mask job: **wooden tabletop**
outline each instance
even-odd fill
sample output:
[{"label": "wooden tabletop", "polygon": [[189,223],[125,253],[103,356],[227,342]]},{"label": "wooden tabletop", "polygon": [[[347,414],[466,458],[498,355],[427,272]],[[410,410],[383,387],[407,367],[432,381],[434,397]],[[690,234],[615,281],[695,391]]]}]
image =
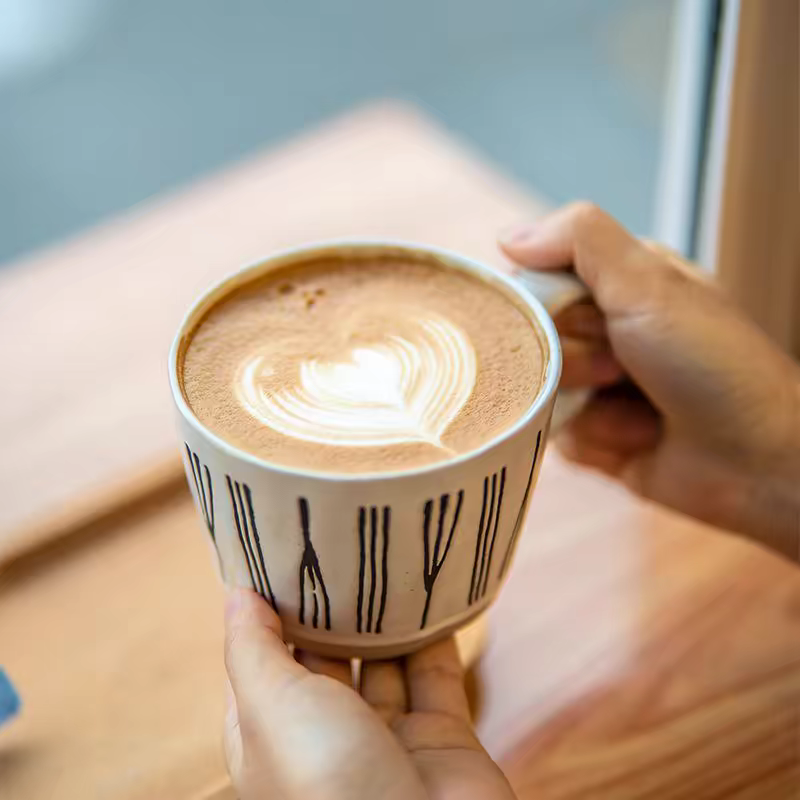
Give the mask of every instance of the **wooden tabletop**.
[{"label": "wooden tabletop", "polygon": [[739,539],[638,500],[597,475],[575,469],[550,453],[544,468],[513,574],[491,614],[490,646],[479,667],[480,710],[478,730],[524,800],[718,800],[792,800],[800,797],[800,571],[795,565]]},{"label": "wooden tabletop", "polygon": [[[0,657],[23,694],[23,716],[0,733],[0,787],[5,774],[19,797],[221,797],[227,795],[218,733],[222,706],[219,595],[175,455],[164,359],[172,334],[191,298],[214,279],[274,248],[308,239],[364,233],[428,241],[456,248],[505,268],[492,243],[497,228],[544,208],[411,109],[383,104],[359,111],[307,136],[0,272],[0,369],[8,379],[0,396],[0,487],[0,631]],[[626,798],[788,800],[800,786],[800,576],[796,568],[742,541],[637,500],[604,479],[568,465],[549,452],[510,581],[492,612],[489,647],[477,673],[478,731],[524,798]],[[37,558],[19,556],[40,541],[74,532],[73,545]]]}]

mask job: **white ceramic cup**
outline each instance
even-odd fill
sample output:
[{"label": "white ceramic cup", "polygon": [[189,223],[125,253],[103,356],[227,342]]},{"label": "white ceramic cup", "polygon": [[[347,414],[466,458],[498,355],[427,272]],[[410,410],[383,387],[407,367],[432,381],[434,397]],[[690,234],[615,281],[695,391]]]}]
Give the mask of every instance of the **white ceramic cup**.
[{"label": "white ceramic cup", "polygon": [[[427,246],[395,242],[349,241],[315,244],[277,253],[233,274],[203,295],[186,315],[170,350],[169,373],[188,481],[213,545],[222,577],[228,585],[254,588],[279,611],[286,637],[304,648],[335,657],[389,658],[408,653],[463,626],[492,603],[507,574],[537,478],[551,422],[561,368],[561,353],[556,330],[542,303],[522,284],[462,255]],[[181,386],[182,358],[196,324],[224,295],[271,270],[333,253],[371,255],[410,253],[430,257],[444,269],[468,273],[507,296],[539,332],[548,351],[543,386],[529,410],[502,434],[475,450],[440,463],[396,472],[341,474],[286,467],[246,453],[203,426],[187,404]],[[575,300],[582,294],[574,279],[546,276],[532,288],[551,309]]]}]

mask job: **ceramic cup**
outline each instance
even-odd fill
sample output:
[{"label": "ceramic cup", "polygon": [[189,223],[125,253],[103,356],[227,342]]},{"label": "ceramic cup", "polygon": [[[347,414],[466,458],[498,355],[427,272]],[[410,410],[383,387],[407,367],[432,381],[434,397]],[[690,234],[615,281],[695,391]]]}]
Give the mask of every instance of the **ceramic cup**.
[{"label": "ceramic cup", "polygon": [[[392,242],[349,241],[312,245],[281,252],[235,273],[201,297],[183,320],[170,352],[169,372],[188,482],[208,532],[223,580],[230,586],[253,587],[280,613],[286,637],[303,648],[336,657],[390,658],[410,652],[463,626],[490,605],[508,573],[537,478],[549,430],[561,368],[561,352],[555,328],[544,307],[521,282],[456,253],[421,245]],[[242,451],[203,426],[183,397],[179,375],[189,335],[201,317],[226,294],[272,269],[333,253],[430,255],[444,269],[468,273],[505,294],[539,331],[548,353],[543,387],[528,411],[507,430],[478,449],[432,465],[400,471],[369,474],[334,474],[282,466]],[[547,277],[532,288],[550,307],[574,301],[581,291],[573,281]]]}]

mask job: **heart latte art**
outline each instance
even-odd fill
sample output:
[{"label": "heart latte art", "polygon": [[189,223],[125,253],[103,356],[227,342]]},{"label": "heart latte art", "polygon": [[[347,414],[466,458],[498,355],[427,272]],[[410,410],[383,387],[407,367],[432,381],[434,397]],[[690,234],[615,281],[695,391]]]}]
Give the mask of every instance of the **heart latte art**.
[{"label": "heart latte art", "polygon": [[235,390],[241,406],[259,422],[286,436],[329,445],[361,447],[424,442],[443,448],[442,436],[469,399],[476,382],[477,361],[474,349],[464,331],[445,318],[431,314],[404,326],[402,335],[387,334],[381,341],[355,345],[338,360],[310,359],[299,363],[295,384],[271,390],[264,386],[273,370],[267,355],[255,354],[243,362],[236,375]]},{"label": "heart latte art", "polygon": [[308,255],[238,281],[201,312],[184,345],[181,375],[184,397],[199,422],[231,445],[276,466],[336,474],[394,473],[440,463],[479,449],[513,426],[529,410],[542,385],[547,360],[538,331],[504,291],[428,255],[358,248],[323,256]]}]

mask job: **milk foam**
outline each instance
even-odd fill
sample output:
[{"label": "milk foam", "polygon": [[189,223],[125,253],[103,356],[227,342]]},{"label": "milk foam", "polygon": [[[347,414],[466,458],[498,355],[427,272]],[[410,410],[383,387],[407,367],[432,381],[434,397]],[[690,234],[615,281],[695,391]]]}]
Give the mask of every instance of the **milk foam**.
[{"label": "milk foam", "polygon": [[475,349],[464,331],[444,317],[427,311],[420,317],[411,312],[403,320],[402,335],[388,333],[380,341],[354,346],[335,360],[309,359],[298,364],[296,383],[270,392],[262,385],[273,371],[268,356],[256,353],[245,359],[236,372],[234,390],[241,407],[260,423],[286,436],[305,441],[337,446],[362,447],[425,442],[444,449],[442,436],[468,400],[475,386],[477,367]]}]

